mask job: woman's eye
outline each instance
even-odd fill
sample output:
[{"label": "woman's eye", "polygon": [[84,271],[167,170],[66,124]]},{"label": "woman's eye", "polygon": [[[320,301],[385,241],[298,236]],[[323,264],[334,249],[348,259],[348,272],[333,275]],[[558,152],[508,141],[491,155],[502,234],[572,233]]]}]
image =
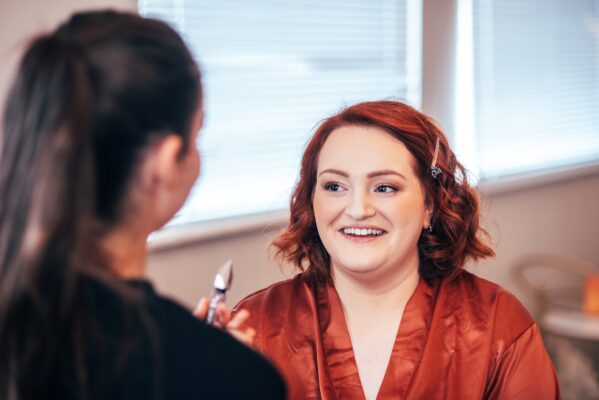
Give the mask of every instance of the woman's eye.
[{"label": "woman's eye", "polygon": [[397,189],[397,188],[393,186],[389,185],[380,185],[376,187],[375,192],[384,193],[390,193],[398,190]]},{"label": "woman's eye", "polygon": [[328,183],[324,185],[324,189],[328,191],[336,192],[340,190],[341,188],[339,184],[337,183]]}]

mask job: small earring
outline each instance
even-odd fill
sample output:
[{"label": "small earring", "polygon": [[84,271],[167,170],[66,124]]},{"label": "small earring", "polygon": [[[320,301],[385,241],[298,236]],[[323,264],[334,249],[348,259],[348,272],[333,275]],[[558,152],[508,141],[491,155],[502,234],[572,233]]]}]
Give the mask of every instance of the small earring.
[{"label": "small earring", "polygon": [[431,218],[429,218],[428,224],[428,228],[424,228],[430,233],[434,232],[433,231],[433,226],[431,220]]}]

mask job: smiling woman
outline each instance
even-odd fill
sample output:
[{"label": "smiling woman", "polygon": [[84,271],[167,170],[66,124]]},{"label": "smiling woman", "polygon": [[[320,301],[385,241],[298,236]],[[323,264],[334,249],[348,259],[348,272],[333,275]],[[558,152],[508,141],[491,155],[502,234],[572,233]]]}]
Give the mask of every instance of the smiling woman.
[{"label": "smiling woman", "polygon": [[477,194],[469,184],[466,172],[449,146],[445,135],[431,119],[403,103],[391,101],[359,103],[325,120],[316,131],[304,152],[299,180],[291,200],[291,218],[287,229],[273,242],[281,257],[303,271],[292,279],[274,285],[247,297],[238,306],[251,311],[250,323],[257,329],[255,345],[277,364],[287,378],[292,399],[316,398],[327,399],[423,398],[436,399],[558,398],[559,390],[555,374],[534,321],[518,301],[504,289],[463,270],[465,262],[495,255],[482,238],[486,233],[479,227],[479,203]]}]

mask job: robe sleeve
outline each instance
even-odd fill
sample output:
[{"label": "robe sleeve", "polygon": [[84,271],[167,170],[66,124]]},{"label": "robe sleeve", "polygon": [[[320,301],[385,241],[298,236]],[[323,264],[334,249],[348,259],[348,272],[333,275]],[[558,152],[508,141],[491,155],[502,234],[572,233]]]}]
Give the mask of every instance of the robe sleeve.
[{"label": "robe sleeve", "polygon": [[552,363],[544,347],[541,336],[536,324],[533,324],[491,361],[491,374],[484,399],[496,400],[501,399],[520,399],[524,400],[535,399],[560,399],[559,384]]}]

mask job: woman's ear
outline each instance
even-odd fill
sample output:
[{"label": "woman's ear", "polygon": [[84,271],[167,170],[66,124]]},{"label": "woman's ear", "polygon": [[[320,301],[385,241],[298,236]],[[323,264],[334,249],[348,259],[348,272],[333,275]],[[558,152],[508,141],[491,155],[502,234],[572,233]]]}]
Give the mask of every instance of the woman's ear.
[{"label": "woman's ear", "polygon": [[183,149],[184,144],[182,138],[178,135],[170,134],[151,145],[145,155],[141,171],[141,182],[145,190],[155,191],[159,186],[168,189],[176,186],[179,179],[180,171],[180,155]]},{"label": "woman's ear", "polygon": [[423,224],[423,229],[427,230],[431,228],[431,221],[434,209],[434,205],[432,200],[431,200],[429,196],[426,196],[425,204],[425,208]]},{"label": "woman's ear", "polygon": [[427,230],[429,230],[431,227],[432,221],[431,223],[432,215],[432,209],[427,208],[425,214],[425,220],[423,223],[423,228]]}]

